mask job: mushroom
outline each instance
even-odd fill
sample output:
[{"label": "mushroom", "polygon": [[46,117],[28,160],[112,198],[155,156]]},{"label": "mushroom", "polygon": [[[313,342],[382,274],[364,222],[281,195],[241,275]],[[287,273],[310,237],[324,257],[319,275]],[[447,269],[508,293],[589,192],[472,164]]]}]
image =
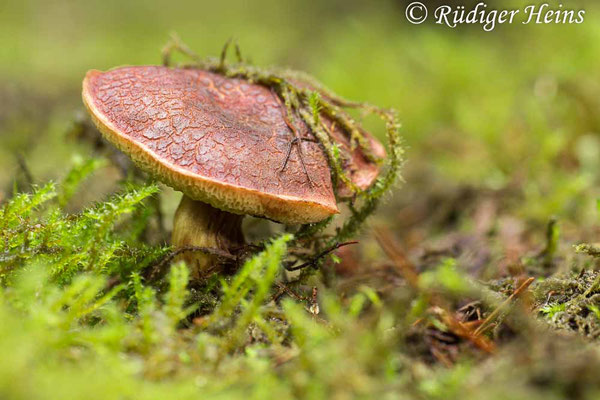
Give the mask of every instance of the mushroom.
[{"label": "mushroom", "polygon": [[[106,139],[130,157],[138,166],[166,184],[184,193],[175,215],[171,244],[176,248],[195,246],[215,249],[232,254],[245,243],[241,223],[244,215],[261,217],[288,224],[302,224],[318,222],[339,212],[326,156],[306,125],[298,120],[296,129],[291,126],[284,107],[277,95],[264,86],[198,69],[184,69],[155,66],[120,67],[106,72],[94,70],[88,72],[83,83],[83,100],[95,124]],[[347,136],[328,119],[333,138],[352,153],[344,166],[352,180],[360,187],[368,187],[378,175],[379,167],[358,150],[351,151]],[[187,252],[181,255],[197,279],[213,260],[214,255]],[[379,156],[386,154],[381,144],[369,136],[373,153]],[[293,141],[296,133],[301,140]]]}]

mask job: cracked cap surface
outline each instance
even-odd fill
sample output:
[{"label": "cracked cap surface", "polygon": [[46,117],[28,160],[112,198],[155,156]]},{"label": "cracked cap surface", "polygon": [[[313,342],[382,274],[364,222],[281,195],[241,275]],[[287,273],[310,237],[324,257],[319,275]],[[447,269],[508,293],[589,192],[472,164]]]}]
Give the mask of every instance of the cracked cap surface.
[{"label": "cracked cap surface", "polygon": [[[119,67],[106,72],[88,71],[83,83],[83,100],[95,123],[107,140],[129,155],[138,166],[192,199],[205,202],[226,211],[263,217],[290,224],[317,222],[338,212],[326,156],[316,142],[302,141],[304,161],[310,182],[302,166],[297,147],[293,148],[285,169],[281,169],[294,135],[284,119],[284,109],[276,95],[266,87],[196,69],[176,69],[158,66]],[[364,180],[366,168],[362,166],[349,171],[361,186],[369,186],[373,180]],[[302,138],[315,140],[310,131],[297,117],[295,123]],[[376,175],[371,167],[368,173],[374,179]],[[338,131],[341,141],[345,136]]]}]

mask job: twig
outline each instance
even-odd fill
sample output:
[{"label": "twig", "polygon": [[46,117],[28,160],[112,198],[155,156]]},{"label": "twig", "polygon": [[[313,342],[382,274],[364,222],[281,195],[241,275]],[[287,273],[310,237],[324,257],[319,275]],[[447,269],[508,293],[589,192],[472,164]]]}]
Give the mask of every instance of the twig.
[{"label": "twig", "polygon": [[405,253],[393,239],[389,231],[381,227],[379,227],[374,229],[375,238],[381,247],[387,255],[397,267],[400,273],[413,288],[418,288],[418,273],[415,266],[408,258]]},{"label": "twig", "polygon": [[458,320],[447,311],[443,309],[442,317],[443,321],[449,328],[454,334],[458,336],[468,340],[481,349],[489,353],[493,353],[495,351],[495,347],[494,343],[485,337],[479,335],[471,330],[469,326]]},{"label": "twig", "polygon": [[[398,268],[401,274],[413,288],[418,289],[418,273],[415,266],[408,258],[404,252],[400,247],[392,238],[391,234],[382,227],[374,229],[375,237],[378,242],[384,251]],[[429,300],[432,305],[433,310],[436,311],[448,328],[456,335],[470,341],[479,348],[489,353],[493,353],[495,349],[494,343],[484,337],[478,335],[471,329],[473,324],[468,323],[464,323],[456,319],[450,312],[439,306],[439,298],[432,294]],[[414,326],[418,324],[424,319],[420,319],[414,322]]]},{"label": "twig", "polygon": [[320,253],[309,261],[304,263],[297,266],[285,266],[286,270],[291,272],[292,271],[296,271],[307,267],[316,264],[318,260],[327,255],[340,248],[348,245],[357,244],[359,241],[350,241],[336,244],[328,249]]},{"label": "twig", "polygon": [[506,306],[515,298],[528,288],[535,279],[534,277],[530,277],[524,282],[506,299],[488,316],[474,332],[475,335],[480,335],[488,326],[498,315],[502,309]]}]

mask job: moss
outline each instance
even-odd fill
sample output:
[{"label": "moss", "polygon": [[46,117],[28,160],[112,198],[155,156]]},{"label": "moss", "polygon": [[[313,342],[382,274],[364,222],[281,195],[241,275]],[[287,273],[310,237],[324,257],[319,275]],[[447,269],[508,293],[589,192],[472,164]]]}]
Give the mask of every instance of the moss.
[{"label": "moss", "polygon": [[[170,265],[164,280],[149,282],[143,277],[169,254],[169,249],[145,244],[140,235],[155,217],[155,210],[147,205],[158,189],[153,185],[124,185],[121,193],[74,214],[67,214],[59,200],[65,184],[76,194],[75,179],[69,178],[63,183],[44,185],[27,194],[17,193],[3,205],[1,238],[0,347],[4,355],[0,368],[0,398],[43,398],[49,391],[57,398],[183,398],[243,398],[303,398],[360,397],[453,398],[502,398],[506,396],[533,398],[578,392],[588,395],[600,390],[590,374],[597,362],[592,350],[574,340],[558,339],[548,326],[595,340],[600,332],[598,271],[586,271],[537,280],[531,292],[533,313],[525,310],[526,298],[504,301],[518,287],[516,278],[506,278],[483,284],[466,275],[457,259],[444,258],[436,268],[419,272],[418,287],[409,288],[394,270],[384,270],[379,280],[350,289],[326,288],[317,278],[309,281],[314,288],[297,284],[290,288],[283,271],[294,236],[287,234],[269,242],[233,276],[214,276],[202,286],[188,287],[188,269],[182,264]],[[482,337],[498,346],[493,357],[477,346],[477,339],[456,331],[456,321],[466,325],[495,315]],[[66,177],[85,176],[91,162],[79,162]],[[281,300],[278,294],[282,287],[295,294]]]}]

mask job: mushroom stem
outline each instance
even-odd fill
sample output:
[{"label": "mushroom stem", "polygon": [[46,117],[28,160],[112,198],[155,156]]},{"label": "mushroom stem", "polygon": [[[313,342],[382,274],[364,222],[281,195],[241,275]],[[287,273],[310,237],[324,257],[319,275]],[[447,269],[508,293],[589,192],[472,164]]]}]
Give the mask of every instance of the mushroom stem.
[{"label": "mushroom stem", "polygon": [[[244,244],[244,238],[241,226],[243,215],[238,215],[217,209],[206,203],[194,200],[184,195],[175,214],[172,238],[172,244],[175,248],[194,247],[212,248],[230,253]],[[193,279],[199,279],[208,268],[218,260],[218,256],[199,252],[183,252],[177,259],[186,262],[190,270],[190,274]]]}]

